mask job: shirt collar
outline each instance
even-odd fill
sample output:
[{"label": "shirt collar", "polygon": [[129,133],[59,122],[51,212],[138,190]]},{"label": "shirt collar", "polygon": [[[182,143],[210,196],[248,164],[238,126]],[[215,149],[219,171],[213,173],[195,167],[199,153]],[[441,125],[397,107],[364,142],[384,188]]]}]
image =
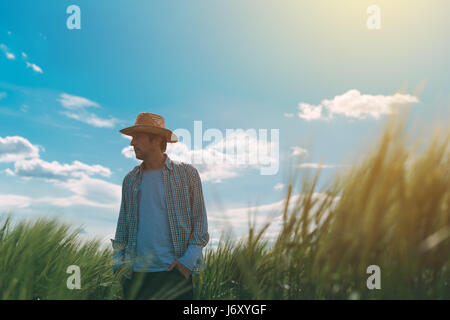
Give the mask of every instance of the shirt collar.
[{"label": "shirt collar", "polygon": [[167,153],[163,153],[167,156],[166,157],[165,163],[164,163],[167,168],[167,169],[172,170],[173,163],[169,156],[168,157]]},{"label": "shirt collar", "polygon": [[[168,169],[168,170],[172,170],[173,163],[169,156],[168,157],[167,153],[163,153],[166,155],[166,159],[164,163],[164,167]],[[142,174],[144,172],[143,161],[139,166],[139,173]]]}]

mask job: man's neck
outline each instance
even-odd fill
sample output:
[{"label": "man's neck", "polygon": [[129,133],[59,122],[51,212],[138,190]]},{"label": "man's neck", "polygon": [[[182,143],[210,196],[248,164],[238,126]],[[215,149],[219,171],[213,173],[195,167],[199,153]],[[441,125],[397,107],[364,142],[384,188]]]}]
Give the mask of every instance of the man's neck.
[{"label": "man's neck", "polygon": [[164,165],[167,155],[163,153],[162,153],[150,158],[145,159],[143,163],[144,171],[150,170],[154,170],[162,168]]}]

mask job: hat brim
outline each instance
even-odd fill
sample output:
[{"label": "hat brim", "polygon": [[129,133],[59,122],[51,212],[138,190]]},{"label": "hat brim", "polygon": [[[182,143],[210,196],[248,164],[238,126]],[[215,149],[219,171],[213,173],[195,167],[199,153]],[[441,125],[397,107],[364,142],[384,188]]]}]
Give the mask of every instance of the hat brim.
[{"label": "hat brim", "polygon": [[168,129],[145,125],[133,125],[135,126],[128,127],[120,130],[121,133],[125,135],[131,136],[136,133],[152,133],[161,135],[165,138],[168,143],[173,143],[178,142],[178,138],[173,132]]}]

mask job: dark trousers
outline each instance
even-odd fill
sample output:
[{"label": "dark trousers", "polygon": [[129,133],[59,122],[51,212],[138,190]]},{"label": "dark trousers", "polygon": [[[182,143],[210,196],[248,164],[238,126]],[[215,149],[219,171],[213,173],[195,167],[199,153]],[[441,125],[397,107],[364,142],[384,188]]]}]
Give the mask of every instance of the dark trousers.
[{"label": "dark trousers", "polygon": [[152,272],[132,272],[131,280],[126,278],[123,279],[122,284],[124,299],[129,300],[167,299],[182,300],[193,300],[193,289],[192,276],[191,274],[187,280],[176,267],[170,271]]}]

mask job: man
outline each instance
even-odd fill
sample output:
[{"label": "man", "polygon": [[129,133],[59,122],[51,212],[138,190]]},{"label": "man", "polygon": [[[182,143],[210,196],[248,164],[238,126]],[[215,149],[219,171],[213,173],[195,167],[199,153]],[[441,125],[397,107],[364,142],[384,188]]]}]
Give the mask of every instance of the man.
[{"label": "man", "polygon": [[151,113],[139,113],[134,126],[119,131],[132,137],[131,143],[137,158],[144,161],[125,176],[122,187],[122,198],[115,239],[111,239],[114,251],[113,268],[114,273],[124,270],[122,284],[125,299],[147,299],[151,298],[168,299],[193,299],[192,273],[197,275],[203,265],[202,249],[209,241],[207,218],[200,177],[196,168],[189,164],[171,160],[165,152],[167,143],[174,143],[179,140],[171,131],[165,128],[165,122],[162,116]]}]

